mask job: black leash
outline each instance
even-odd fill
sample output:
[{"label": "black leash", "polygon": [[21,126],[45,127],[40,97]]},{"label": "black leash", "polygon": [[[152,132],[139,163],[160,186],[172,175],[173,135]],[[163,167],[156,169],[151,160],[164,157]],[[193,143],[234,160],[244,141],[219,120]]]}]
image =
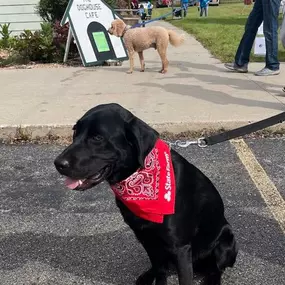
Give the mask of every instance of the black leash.
[{"label": "black leash", "polygon": [[285,112],[282,112],[282,113],[260,121],[232,130],[219,134],[207,137],[200,138],[196,141],[187,141],[183,142],[179,140],[174,143],[170,143],[170,145],[174,145],[180,147],[187,147],[190,145],[197,145],[200,147],[205,147],[217,144],[223,142],[249,134],[266,128],[283,122],[284,120],[285,122]]},{"label": "black leash", "polygon": [[232,130],[223,133],[208,137],[203,139],[208,146],[213,145],[229,140],[249,134],[266,128],[283,122],[284,120],[285,122],[285,112],[282,112],[282,113],[260,121]]}]

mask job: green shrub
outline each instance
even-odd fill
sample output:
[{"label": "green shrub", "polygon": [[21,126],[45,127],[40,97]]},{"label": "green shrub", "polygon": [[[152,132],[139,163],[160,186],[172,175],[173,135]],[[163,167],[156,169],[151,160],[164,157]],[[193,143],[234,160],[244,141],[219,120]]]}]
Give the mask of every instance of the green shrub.
[{"label": "green shrub", "polygon": [[15,65],[19,64],[19,65],[28,63],[19,55],[19,54],[15,52],[11,52],[7,58],[0,58],[0,67],[11,66],[11,65]]},{"label": "green shrub", "polygon": [[[66,43],[69,29],[68,24],[61,26],[59,21],[57,21],[53,24],[49,23],[41,23],[41,30],[33,32],[26,30],[17,37],[16,37],[13,45],[13,49],[19,53],[26,61],[37,61],[49,63],[62,61],[65,50]],[[72,41],[69,52],[70,56],[78,56],[78,51],[76,46]]]},{"label": "green shrub", "polygon": [[9,43],[11,36],[10,38],[11,32],[10,30],[9,32],[9,28],[10,24],[11,23],[7,24],[0,25],[0,34],[2,37],[2,39],[0,39],[0,48],[4,48],[5,49],[9,48]]},{"label": "green shrub", "polygon": [[[67,40],[69,28],[69,24],[68,23],[63,26],[61,26],[59,21],[56,21],[54,25],[53,26],[53,43],[56,48],[57,56],[58,58],[59,56],[62,60],[65,50],[65,48]],[[71,42],[69,52],[69,56],[78,56],[78,52],[76,44],[72,41]]]},{"label": "green shrub", "polygon": [[61,20],[63,16],[69,1],[70,0],[40,0],[38,6],[37,4],[36,10],[37,12],[44,21],[54,23]]},{"label": "green shrub", "polygon": [[119,1],[113,0],[105,0],[106,3],[112,7],[115,8],[117,7],[117,2]]},{"label": "green shrub", "polygon": [[25,60],[49,62],[52,61],[54,57],[55,47],[53,44],[53,29],[51,23],[42,23],[40,31],[31,32],[30,30],[26,30],[17,37],[12,48],[20,54]]}]

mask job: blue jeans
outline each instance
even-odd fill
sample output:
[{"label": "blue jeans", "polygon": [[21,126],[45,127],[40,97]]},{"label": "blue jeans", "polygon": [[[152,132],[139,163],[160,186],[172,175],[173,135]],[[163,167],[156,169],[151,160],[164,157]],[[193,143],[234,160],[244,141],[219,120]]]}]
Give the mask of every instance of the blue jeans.
[{"label": "blue jeans", "polygon": [[200,7],[200,17],[204,16],[203,15],[204,13],[206,18],[208,15],[208,6],[206,7]]},{"label": "blue jeans", "polygon": [[186,17],[188,8],[188,3],[182,3],[182,9],[184,12],[184,17]]},{"label": "blue jeans", "polygon": [[263,27],[265,39],[266,47],[266,67],[272,70],[279,70],[278,51],[278,21],[279,11],[281,0],[256,0],[253,9],[250,14],[246,22],[245,31],[237,51],[235,58],[235,62],[238,66],[242,66],[248,64],[252,47],[259,27],[263,21]]}]

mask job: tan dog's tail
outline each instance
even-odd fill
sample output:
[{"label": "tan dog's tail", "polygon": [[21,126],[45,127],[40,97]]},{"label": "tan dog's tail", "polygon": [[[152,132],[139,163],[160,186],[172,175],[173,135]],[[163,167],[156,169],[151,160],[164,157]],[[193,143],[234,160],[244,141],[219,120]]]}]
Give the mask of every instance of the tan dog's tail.
[{"label": "tan dog's tail", "polygon": [[183,44],[185,39],[185,37],[182,33],[182,35],[178,35],[175,31],[171,30],[168,30],[170,44],[176,47],[177,47]]}]

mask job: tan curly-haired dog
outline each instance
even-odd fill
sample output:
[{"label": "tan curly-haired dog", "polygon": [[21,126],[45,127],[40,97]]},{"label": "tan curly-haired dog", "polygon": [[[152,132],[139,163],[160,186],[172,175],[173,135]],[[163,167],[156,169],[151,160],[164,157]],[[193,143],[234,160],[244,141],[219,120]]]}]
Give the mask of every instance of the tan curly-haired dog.
[{"label": "tan curly-haired dog", "polygon": [[166,73],[167,71],[169,62],[168,61],[166,55],[168,44],[170,41],[170,44],[176,47],[180,45],[184,42],[184,35],[179,35],[172,30],[168,30],[162,27],[157,26],[141,28],[132,28],[128,26],[120,19],[115,19],[111,24],[111,28],[107,31],[112,35],[119,37],[123,37],[124,42],[129,55],[130,63],[130,68],[128,73],[132,73],[134,66],[134,56],[135,52],[138,52],[141,66],[141,72],[145,71],[145,66],[143,54],[143,51],[150,48],[156,48],[160,56],[162,62],[162,66],[161,73]]}]

